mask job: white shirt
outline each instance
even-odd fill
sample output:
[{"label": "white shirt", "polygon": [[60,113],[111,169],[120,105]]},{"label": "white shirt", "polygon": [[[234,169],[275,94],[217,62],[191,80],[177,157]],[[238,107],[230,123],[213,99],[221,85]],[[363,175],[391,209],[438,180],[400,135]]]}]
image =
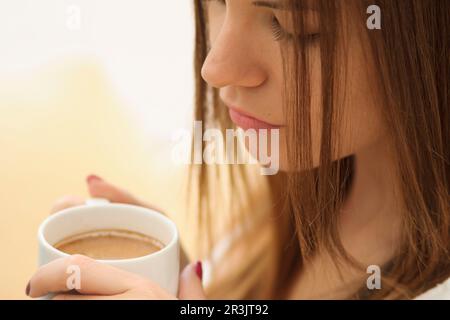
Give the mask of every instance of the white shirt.
[{"label": "white shirt", "polygon": [[415,298],[415,300],[450,300],[450,278],[447,279],[447,280],[435,287],[422,294]]}]

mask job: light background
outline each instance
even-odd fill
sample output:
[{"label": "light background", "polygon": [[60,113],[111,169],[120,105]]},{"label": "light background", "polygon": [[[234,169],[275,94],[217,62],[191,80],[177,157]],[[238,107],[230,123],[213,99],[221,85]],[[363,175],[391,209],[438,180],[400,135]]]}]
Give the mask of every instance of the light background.
[{"label": "light background", "polygon": [[180,203],[176,201],[181,191],[180,176],[182,169],[171,162],[172,133],[180,128],[188,128],[191,117],[193,94],[192,63],[194,23],[190,0],[38,0],[0,0],[0,268],[0,299],[25,298],[25,285],[36,268],[37,254],[36,232],[40,222],[48,215],[50,207],[58,197],[68,194],[87,196],[84,180],[87,174],[95,173],[163,208],[176,220],[180,210]]}]

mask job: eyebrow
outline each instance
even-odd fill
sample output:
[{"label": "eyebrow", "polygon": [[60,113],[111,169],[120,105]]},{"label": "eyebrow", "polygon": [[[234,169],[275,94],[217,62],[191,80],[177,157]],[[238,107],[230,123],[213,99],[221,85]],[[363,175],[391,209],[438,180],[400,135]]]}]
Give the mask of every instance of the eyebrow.
[{"label": "eyebrow", "polygon": [[[287,1],[275,1],[260,0],[256,1],[253,1],[252,5],[260,7],[265,7],[278,10],[286,10],[290,9],[288,6]],[[300,4],[297,2],[295,2],[294,8],[298,10],[316,10],[316,8],[310,4]]]}]

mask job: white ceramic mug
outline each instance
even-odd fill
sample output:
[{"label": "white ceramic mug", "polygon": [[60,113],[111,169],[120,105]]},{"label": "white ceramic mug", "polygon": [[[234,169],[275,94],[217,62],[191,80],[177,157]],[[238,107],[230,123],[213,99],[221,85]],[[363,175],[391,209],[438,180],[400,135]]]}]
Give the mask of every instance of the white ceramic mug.
[{"label": "white ceramic mug", "polygon": [[38,233],[39,251],[39,267],[55,259],[69,256],[52,246],[58,242],[70,236],[85,232],[101,229],[119,229],[132,231],[153,237],[164,244],[164,248],[154,253],[137,258],[114,260],[99,260],[99,261],[124,270],[141,275],[152,280],[172,295],[177,295],[180,261],[179,235],[175,224],[163,214],[146,208],[125,204],[114,204],[102,199],[91,199],[84,205],[65,209],[50,216],[40,225]]}]

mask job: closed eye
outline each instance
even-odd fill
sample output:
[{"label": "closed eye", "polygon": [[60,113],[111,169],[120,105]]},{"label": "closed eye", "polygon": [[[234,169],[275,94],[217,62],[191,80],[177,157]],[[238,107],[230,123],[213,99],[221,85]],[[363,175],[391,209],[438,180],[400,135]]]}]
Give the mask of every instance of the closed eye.
[{"label": "closed eye", "polygon": [[[277,41],[293,41],[296,37],[299,41],[306,42],[310,42],[316,40],[320,37],[320,33],[306,33],[296,36],[292,33],[286,30],[283,26],[276,14],[273,14],[271,22],[270,28],[273,34],[273,38]],[[271,9],[275,11],[282,9],[286,9],[285,7],[281,7],[277,2],[255,1],[254,4],[255,6],[266,7]],[[212,3],[214,2],[226,6],[228,1],[224,0],[202,0],[203,2],[208,3]]]},{"label": "closed eye", "polygon": [[[289,32],[284,29],[276,16],[273,16],[271,24],[272,32],[273,32],[274,38],[277,41],[281,41],[286,40],[290,41],[294,40],[296,36],[292,33]],[[297,36],[297,37],[300,41],[305,42],[310,42],[316,40],[320,37],[320,33],[307,33]]]}]

